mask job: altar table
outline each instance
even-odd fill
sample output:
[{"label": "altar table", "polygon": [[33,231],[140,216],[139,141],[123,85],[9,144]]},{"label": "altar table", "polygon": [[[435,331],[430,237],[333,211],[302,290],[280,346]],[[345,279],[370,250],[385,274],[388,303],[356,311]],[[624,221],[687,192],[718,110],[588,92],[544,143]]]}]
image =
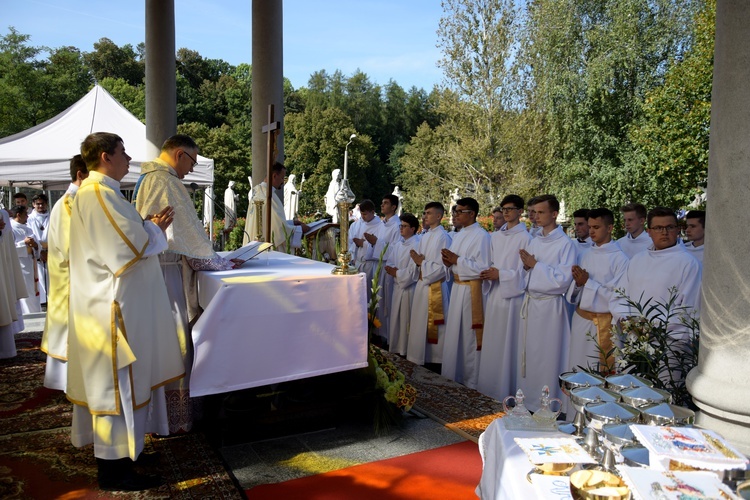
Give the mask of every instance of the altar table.
[{"label": "altar table", "polygon": [[190,385],[191,396],[195,397],[238,390],[359,368],[367,366],[367,312],[365,275],[336,276],[331,274],[331,265],[276,252],[269,252],[244,263],[240,269],[198,273],[199,302],[204,311],[192,329],[194,356]]},{"label": "altar table", "polygon": [[[571,436],[559,432],[507,431],[500,418],[493,421],[479,438],[479,449],[483,462],[483,472],[476,493],[482,500],[507,499],[524,499],[547,498],[559,500],[573,500],[570,492],[568,479],[560,477],[545,477],[540,479],[550,480],[547,485],[547,494],[540,498],[539,492],[527,479],[527,474],[533,467],[524,451],[514,441],[514,437],[524,438],[542,436],[552,438]],[[554,484],[556,479],[560,484]]]}]

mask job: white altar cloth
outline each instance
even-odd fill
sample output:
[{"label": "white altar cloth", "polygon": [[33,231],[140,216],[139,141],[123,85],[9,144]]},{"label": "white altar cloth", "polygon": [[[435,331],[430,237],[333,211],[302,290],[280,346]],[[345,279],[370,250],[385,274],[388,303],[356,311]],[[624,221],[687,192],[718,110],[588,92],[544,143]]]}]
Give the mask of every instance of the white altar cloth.
[{"label": "white altar cloth", "polygon": [[364,274],[338,277],[331,274],[332,265],[271,251],[244,263],[238,270],[198,272],[199,302],[204,311],[193,328],[194,358],[190,386],[191,396],[195,397],[232,391],[359,368],[367,366],[367,341],[366,283]]},{"label": "white altar cloth", "polygon": [[479,449],[483,462],[483,470],[480,482],[476,489],[476,494],[483,500],[506,499],[524,499],[545,498],[561,500],[572,499],[569,488],[569,481],[567,477],[542,477],[542,480],[551,479],[559,480],[560,486],[548,481],[544,484],[545,493],[542,497],[539,492],[527,479],[527,473],[534,468],[526,454],[513,440],[517,437],[522,438],[542,436],[546,438],[567,437],[571,436],[560,432],[507,431],[502,423],[502,419],[498,418],[492,422],[480,436],[479,441]]}]

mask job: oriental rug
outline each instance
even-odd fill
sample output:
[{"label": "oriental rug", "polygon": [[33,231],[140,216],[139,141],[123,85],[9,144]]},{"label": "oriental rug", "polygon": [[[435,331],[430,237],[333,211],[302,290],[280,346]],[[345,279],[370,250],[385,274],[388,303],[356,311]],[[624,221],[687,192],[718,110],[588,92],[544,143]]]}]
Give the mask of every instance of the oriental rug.
[{"label": "oriental rug", "polygon": [[441,498],[455,500],[476,499],[475,489],[481,476],[482,464],[476,444],[469,441],[355,466],[284,482],[259,486],[245,491],[249,500],[273,500],[283,498],[322,500],[395,500],[425,498]]}]

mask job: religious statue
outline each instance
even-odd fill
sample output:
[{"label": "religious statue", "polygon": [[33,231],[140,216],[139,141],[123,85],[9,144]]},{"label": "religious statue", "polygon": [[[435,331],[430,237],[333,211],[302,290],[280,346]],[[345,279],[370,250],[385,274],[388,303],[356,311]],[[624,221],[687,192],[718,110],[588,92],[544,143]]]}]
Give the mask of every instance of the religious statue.
[{"label": "religious statue", "polygon": [[332,179],[329,185],[328,190],[324,198],[326,207],[326,213],[332,216],[332,223],[338,223],[338,212],[336,199],[336,195],[340,188],[342,178],[340,169],[335,169],[332,173]]},{"label": "religious statue", "polygon": [[284,210],[287,221],[295,218],[298,210],[299,194],[294,184],[295,174],[290,174],[287,182],[284,186]]},{"label": "religious statue", "polygon": [[450,193],[450,198],[449,213],[452,213],[453,208],[456,206],[456,202],[460,199],[460,197],[458,193],[458,188],[456,188],[451,192]]},{"label": "religious statue", "polygon": [[224,193],[224,225],[225,231],[230,230],[235,226],[237,221],[236,208],[236,204],[237,196],[233,189],[235,182],[233,181],[229,181],[228,186]]},{"label": "religious statue", "polygon": [[252,203],[253,201],[253,183],[252,176],[251,174],[248,178],[249,185],[248,198],[249,202]]},{"label": "religious statue", "polygon": [[397,196],[398,200],[398,206],[396,215],[401,217],[402,211],[402,207],[403,195],[400,190],[398,186],[395,186],[394,191],[391,193],[396,196]]}]

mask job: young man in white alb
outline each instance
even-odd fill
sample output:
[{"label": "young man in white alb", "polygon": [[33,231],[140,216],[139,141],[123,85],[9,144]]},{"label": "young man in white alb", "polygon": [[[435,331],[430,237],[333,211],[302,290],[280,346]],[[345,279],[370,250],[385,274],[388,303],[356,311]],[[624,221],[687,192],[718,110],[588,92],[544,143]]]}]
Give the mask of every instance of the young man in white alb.
[{"label": "young man in white alb", "polygon": [[695,210],[691,210],[686,215],[686,235],[688,243],[685,244],[685,247],[691,255],[692,255],[702,263],[703,259],[705,232],[705,211]]},{"label": "young man in white alb", "polygon": [[647,216],[646,208],[642,204],[636,203],[631,203],[622,207],[620,211],[623,215],[623,222],[626,232],[625,236],[617,240],[617,242],[621,249],[629,259],[638,253],[648,249],[653,244],[650,235],[645,229],[646,216]]}]

